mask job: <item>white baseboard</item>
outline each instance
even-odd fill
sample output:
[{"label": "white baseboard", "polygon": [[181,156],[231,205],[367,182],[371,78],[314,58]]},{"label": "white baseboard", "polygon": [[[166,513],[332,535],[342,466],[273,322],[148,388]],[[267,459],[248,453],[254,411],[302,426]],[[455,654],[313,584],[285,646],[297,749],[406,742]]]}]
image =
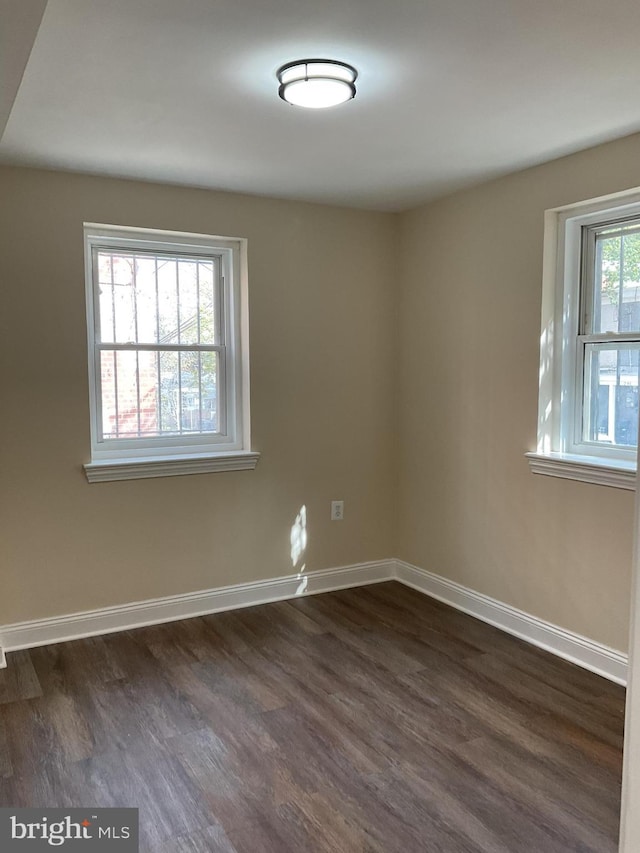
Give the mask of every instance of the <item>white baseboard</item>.
[{"label": "white baseboard", "polygon": [[115,632],[292,598],[302,594],[307,595],[366,585],[393,579],[394,560],[382,560],[332,569],[308,572],[267,580],[130,603],[122,605],[56,617],[0,626],[0,649],[6,652]]},{"label": "white baseboard", "polygon": [[56,617],[0,626],[0,668],[7,665],[3,653],[13,651],[141,627],[308,595],[371,584],[394,579],[552,653],[620,684],[626,684],[627,655],[566,630],[442,577],[399,560],[388,559],[331,569],[314,571],[272,579],[171,596]]},{"label": "white baseboard", "polygon": [[628,656],[619,651],[557,626],[442,577],[402,561],[395,560],[395,576],[398,581],[528,642],[619,684],[626,684],[628,663]]}]

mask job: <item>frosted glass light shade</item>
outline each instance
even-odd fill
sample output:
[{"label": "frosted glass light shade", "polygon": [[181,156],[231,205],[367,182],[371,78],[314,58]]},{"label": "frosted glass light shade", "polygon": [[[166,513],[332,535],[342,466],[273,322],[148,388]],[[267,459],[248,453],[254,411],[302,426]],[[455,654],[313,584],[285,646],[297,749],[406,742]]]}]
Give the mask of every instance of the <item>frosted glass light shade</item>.
[{"label": "frosted glass light shade", "polygon": [[316,109],[330,107],[352,99],[356,94],[355,81],[358,73],[352,66],[330,60],[301,60],[283,65],[276,74],[280,83],[279,95],[282,99],[293,105]]}]

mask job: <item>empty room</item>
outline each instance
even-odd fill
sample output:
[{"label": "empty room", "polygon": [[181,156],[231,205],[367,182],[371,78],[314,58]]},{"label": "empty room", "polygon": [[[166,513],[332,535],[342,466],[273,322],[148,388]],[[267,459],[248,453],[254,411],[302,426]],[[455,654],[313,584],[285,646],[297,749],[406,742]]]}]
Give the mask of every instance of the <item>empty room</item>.
[{"label": "empty room", "polygon": [[296,0],[1,0],[0,16],[0,850],[102,850],[155,853],[635,853],[640,847],[640,655],[635,501],[640,369],[640,19],[632,0],[502,0]]}]

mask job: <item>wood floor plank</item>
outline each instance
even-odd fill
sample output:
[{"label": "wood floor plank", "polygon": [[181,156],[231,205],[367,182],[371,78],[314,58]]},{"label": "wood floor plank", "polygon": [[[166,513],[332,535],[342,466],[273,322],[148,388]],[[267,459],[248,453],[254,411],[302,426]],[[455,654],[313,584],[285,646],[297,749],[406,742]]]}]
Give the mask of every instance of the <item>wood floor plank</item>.
[{"label": "wood floor plank", "polygon": [[[465,759],[466,745],[455,748],[432,748],[422,756],[401,766],[402,781],[417,791],[422,801],[431,802],[431,807],[442,811],[444,819],[450,821],[472,841],[479,843],[481,838],[490,851],[504,847],[511,853],[525,853],[542,850],[552,853],[563,853],[576,840],[557,831],[557,827],[540,805],[533,808],[529,798],[512,796],[509,788],[500,785],[502,777],[495,778],[487,768],[479,767]],[[462,807],[463,814],[447,815],[447,809]],[[478,832],[477,821],[485,829]]]},{"label": "wood floor plank", "polygon": [[597,705],[603,706],[609,703],[612,710],[619,707],[621,698],[624,694],[624,688],[603,678],[598,679],[595,683],[591,673],[576,665],[562,659],[551,656],[545,651],[532,645],[519,641],[517,647],[507,653],[503,650],[492,652],[493,656],[546,685],[559,690],[577,699],[591,703],[595,700]]},{"label": "wood floor plank", "polygon": [[278,765],[271,750],[245,749],[216,735],[209,728],[202,731],[176,737],[167,744],[167,748],[180,764],[199,793],[199,799],[212,818],[228,833],[249,823],[261,821],[267,811],[274,808],[277,797],[278,787],[276,782]]},{"label": "wood floor plank", "polygon": [[622,748],[623,732],[621,725],[621,716],[601,707],[598,703],[578,699],[555,687],[520,670],[514,673],[514,668],[510,663],[491,655],[484,655],[467,663],[468,668],[485,676],[497,684],[508,684],[509,691],[512,695],[545,711],[554,713],[572,722],[578,722],[595,736],[614,746]]},{"label": "wood floor plank", "polygon": [[605,784],[609,784],[609,778],[619,783],[622,773],[622,752],[619,748],[603,742],[594,737],[577,723],[573,723],[556,715],[550,714],[535,718],[530,721],[530,730],[540,735],[544,740],[572,753],[579,767],[588,766],[590,772],[602,777]]},{"label": "wood floor plank", "polygon": [[[288,807],[295,810],[310,827],[314,837],[320,840],[322,849],[330,853],[334,851],[353,851],[353,853],[385,853],[384,849],[374,841],[365,814],[350,802],[345,809],[345,799],[339,803],[320,792],[309,794],[298,792]],[[333,791],[333,798],[337,793]]]},{"label": "wood floor plank", "polygon": [[625,690],[395,582],[367,586],[8,654],[9,668],[0,674],[0,806],[138,806],[143,853],[532,853],[615,853],[617,841]]},{"label": "wood floor plank", "polygon": [[130,743],[127,749],[118,748],[76,765],[74,773],[82,778],[85,794],[99,800],[98,805],[114,807],[137,807],[140,814],[140,834],[146,846],[153,850],[161,851],[168,839],[206,830],[214,821],[202,806],[199,790],[191,781],[178,761],[163,744],[155,744],[151,749],[149,743],[139,741]]},{"label": "wood floor plank", "polygon": [[12,764],[6,726],[4,720],[0,714],[0,780],[10,778],[13,774],[13,766]]},{"label": "wood floor plank", "polygon": [[574,799],[578,796],[576,787],[570,784],[564,785],[550,773],[533,767],[530,763],[523,765],[521,757],[516,750],[505,750],[503,745],[491,738],[484,738],[469,744],[465,744],[458,748],[465,761],[483,775],[485,783],[495,785],[505,799],[509,798],[519,803],[522,807],[531,806],[540,824],[543,824],[560,845],[559,849],[576,850],[591,853],[613,853],[617,848],[617,814],[608,816],[605,823],[601,823],[601,815],[593,815],[592,820],[584,809],[574,804]]},{"label": "wood floor plank", "polygon": [[85,639],[35,648],[29,652],[35,670],[43,690],[48,693],[67,691],[72,692],[81,685],[99,685],[125,678],[125,672],[118,664],[115,656],[110,650],[105,637],[93,637]]},{"label": "wood floor plank", "polygon": [[11,666],[0,670],[0,704],[24,700],[37,697],[42,695],[42,688],[33,664],[29,651],[18,651],[11,654]]},{"label": "wood floor plank", "polygon": [[[232,844],[225,832],[219,827],[211,827],[202,831],[167,839],[163,843],[163,853],[237,853],[237,849]],[[147,844],[146,849],[142,847],[140,853],[155,853]]]}]

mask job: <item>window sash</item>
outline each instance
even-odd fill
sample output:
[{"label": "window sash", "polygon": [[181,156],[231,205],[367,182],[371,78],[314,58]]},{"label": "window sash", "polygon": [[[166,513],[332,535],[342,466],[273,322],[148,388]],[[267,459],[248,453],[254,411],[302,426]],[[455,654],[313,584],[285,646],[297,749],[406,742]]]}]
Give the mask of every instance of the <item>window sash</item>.
[{"label": "window sash", "polygon": [[[582,383],[576,394],[581,393],[580,420],[576,420],[577,443],[589,448],[592,455],[602,451],[609,455],[618,454],[621,459],[636,454],[636,445],[622,443],[616,444],[589,438],[593,428],[593,420],[596,388],[607,387],[611,409],[613,405],[613,423],[609,423],[609,433],[624,426],[624,418],[616,425],[617,409],[615,393],[626,386],[638,389],[638,370],[625,374],[620,371],[620,361],[622,353],[626,351],[640,353],[640,340],[611,342],[610,338],[604,342],[582,340]],[[593,368],[593,356],[597,353],[608,353],[616,353],[616,373],[610,378],[615,378],[615,382],[600,382],[601,375],[594,377]],[[620,381],[625,375],[637,380],[628,382]],[[610,399],[613,391],[614,399]],[[636,415],[634,421],[638,420]]]},{"label": "window sash", "polygon": [[[228,440],[227,415],[227,398],[228,392],[226,379],[227,347],[208,345],[147,345],[113,344],[95,344],[96,423],[95,427],[97,444],[107,448],[131,449],[148,442],[151,447],[167,443],[178,446],[182,444],[199,444],[204,440],[210,443]],[[143,436],[126,438],[114,437],[104,438],[103,423],[102,365],[100,356],[101,352],[130,352],[135,353],[148,352],[152,353],[173,352],[190,354],[212,352],[217,354],[216,372],[217,376],[216,389],[217,419],[218,429],[214,431],[196,431],[189,433],[180,430],[178,435],[162,434],[155,436]],[[200,407],[202,407],[202,388],[199,392]],[[177,393],[182,394],[182,389],[180,385]]]},{"label": "window sash", "polygon": [[580,315],[580,335],[602,335],[611,336],[615,334],[624,340],[626,335],[635,338],[640,338],[640,328],[618,333],[606,332],[600,333],[595,331],[599,308],[596,304],[596,285],[599,255],[598,254],[598,240],[603,239],[611,239],[632,236],[640,233],[640,218],[636,215],[628,217],[617,218],[599,222],[595,224],[583,226],[581,230],[582,254],[579,285],[581,310]]},{"label": "window sash", "polygon": [[[637,449],[628,445],[615,445],[588,439],[591,412],[587,410],[587,385],[590,381],[591,366],[589,353],[595,347],[602,349],[619,347],[640,348],[640,329],[629,332],[594,332],[598,309],[596,305],[597,243],[599,236],[610,237],[640,233],[640,217],[635,213],[631,216],[607,218],[605,214],[597,220],[579,226],[579,246],[580,258],[577,283],[571,284],[569,271],[571,264],[571,257],[565,257],[564,273],[565,277],[563,323],[563,342],[566,347],[568,338],[572,336],[575,342],[572,372],[568,357],[571,347],[566,349],[563,370],[564,379],[562,385],[567,403],[562,409],[560,431],[563,451],[573,454],[599,456],[623,460],[635,461]],[[571,240],[566,237],[561,249],[570,253]],[[577,308],[578,321],[571,333],[571,318]],[[568,219],[565,228],[568,237],[570,223]],[[568,377],[567,373],[573,373],[573,381]]]},{"label": "window sash", "polygon": [[[107,247],[94,244],[92,248],[92,270],[94,317],[94,342],[99,343],[110,343],[102,340],[102,328],[100,316],[100,288],[99,257],[102,252],[121,256],[145,257],[156,260],[156,323],[159,324],[159,315],[157,259],[162,258],[167,260],[180,259],[187,261],[210,261],[214,264],[213,293],[214,327],[214,344],[224,345],[227,331],[225,320],[224,276],[222,271],[224,258],[221,254],[204,254],[189,252],[174,252],[131,249],[124,245],[111,245]],[[156,342],[149,342],[160,346],[159,326]],[[124,343],[115,341],[116,336],[115,332],[111,343]],[[142,341],[131,342],[142,346]],[[179,336],[181,330],[178,324],[177,332]],[[137,326],[137,304],[135,310]],[[198,327],[201,321],[198,315]],[[179,306],[179,297],[176,302]]]}]

